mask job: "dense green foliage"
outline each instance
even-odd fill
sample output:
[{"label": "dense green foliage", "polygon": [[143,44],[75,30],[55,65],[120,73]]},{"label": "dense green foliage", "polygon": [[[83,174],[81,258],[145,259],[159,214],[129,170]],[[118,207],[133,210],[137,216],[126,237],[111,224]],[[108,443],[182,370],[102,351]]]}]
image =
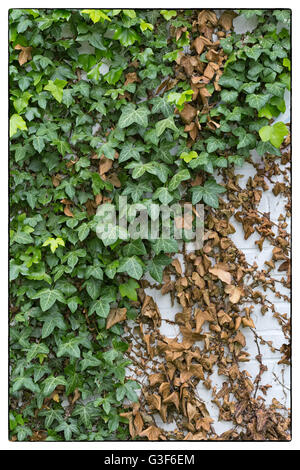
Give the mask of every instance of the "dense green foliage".
[{"label": "dense green foliage", "polygon": [[[47,440],[76,440],[129,439],[126,420],[120,417],[124,400],[137,401],[138,383],[125,378],[125,368],[130,362],[123,356],[129,346],[122,338],[124,330],[121,322],[107,329],[107,318],[112,308],[127,308],[127,319],[135,319],[139,312],[132,302],[137,300],[136,290],[144,273],[149,272],[156,281],[161,282],[164,267],[172,261],[167,254],[179,251],[177,242],[109,239],[104,243],[96,236],[94,215],[100,196],[118,203],[118,195],[126,195],[130,202],[159,202],[166,204],[186,199],[218,207],[218,195],[225,189],[214,181],[213,175],[217,168],[235,164],[241,165],[255,147],[260,154],[267,152],[276,153],[288,129],[284,125],[270,126],[270,120],[285,110],[284,92],[289,86],[289,10],[266,11],[260,10],[241,12],[247,16],[256,15],[259,23],[253,33],[241,36],[234,33],[220,41],[228,57],[223,75],[220,79],[221,93],[208,86],[211,102],[210,117],[221,125],[215,130],[206,125],[207,114],[200,115],[201,137],[191,144],[179,114],[173,112],[192,99],[189,81],[179,81],[173,89],[161,96],[154,93],[167,76],[172,77],[177,54],[196,37],[191,26],[194,11],[124,10],[15,10],[10,11],[10,66],[11,260],[10,265],[11,287],[11,402],[10,421],[11,435],[26,441],[40,430],[47,431]],[[102,155],[111,160],[118,179],[118,185],[99,174],[99,159]],[[207,179],[203,186],[194,186],[191,191],[186,183],[200,172]],[[177,39],[169,34],[170,25],[177,28],[186,27],[188,32]],[[126,80],[127,73],[137,73],[138,81]],[[66,396],[70,401],[61,406]]]}]

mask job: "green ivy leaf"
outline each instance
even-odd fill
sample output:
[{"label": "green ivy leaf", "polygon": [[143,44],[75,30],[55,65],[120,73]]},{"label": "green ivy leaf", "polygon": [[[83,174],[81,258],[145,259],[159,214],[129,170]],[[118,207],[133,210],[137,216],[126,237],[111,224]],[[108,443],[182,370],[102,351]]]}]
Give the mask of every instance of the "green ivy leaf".
[{"label": "green ivy leaf", "polygon": [[35,136],[33,139],[33,147],[39,152],[37,153],[41,153],[45,147],[45,142],[44,138],[39,136]]},{"label": "green ivy leaf", "polygon": [[138,280],[142,277],[143,273],[143,268],[141,262],[138,257],[134,256],[132,257],[126,258],[121,261],[119,266],[118,268],[118,272],[125,272],[130,276]]},{"label": "green ivy leaf", "polygon": [[42,338],[44,339],[50,336],[50,335],[56,327],[59,329],[64,330],[66,329],[66,325],[64,321],[64,319],[61,313],[57,312],[50,312],[46,317],[42,318],[43,323],[42,334]]},{"label": "green ivy leaf", "polygon": [[27,353],[26,360],[29,362],[41,354],[47,354],[49,353],[49,349],[47,345],[43,343],[34,343],[36,344],[32,344],[32,345]]},{"label": "green ivy leaf", "polygon": [[176,131],[174,132],[178,132],[178,128],[176,126],[174,122],[174,118],[173,117],[169,117],[167,118],[157,122],[155,126],[156,132],[158,137],[160,137],[167,128]]},{"label": "green ivy leaf", "polygon": [[14,393],[20,390],[25,388],[33,392],[34,393],[39,393],[40,389],[38,385],[33,382],[32,378],[23,376],[20,376],[15,379],[13,383],[12,392]]},{"label": "green ivy leaf", "polygon": [[49,310],[54,304],[57,300],[60,302],[65,303],[65,301],[64,297],[62,293],[56,289],[44,289],[40,291],[32,298],[39,298],[40,300],[40,305],[42,310],[45,311]]},{"label": "green ivy leaf", "polygon": [[111,20],[102,10],[96,9],[98,10],[88,9],[84,9],[86,10],[81,10],[81,13],[87,14],[93,22],[94,23],[96,23],[100,21],[107,21],[111,22]]},{"label": "green ivy leaf", "polygon": [[50,245],[51,252],[54,253],[59,246],[65,246],[65,243],[63,239],[59,237],[55,239],[51,237],[44,242],[42,246],[44,247]]},{"label": "green ivy leaf", "polygon": [[161,187],[157,189],[153,195],[153,199],[159,199],[159,200],[162,204],[167,205],[173,200],[173,196],[169,193],[168,189],[164,187]]},{"label": "green ivy leaf", "polygon": [[156,255],[158,255],[162,252],[163,253],[177,253],[179,249],[177,240],[173,239],[169,239],[159,238],[153,243],[152,244],[153,249]]},{"label": "green ivy leaf", "polygon": [[130,159],[133,159],[139,161],[140,159],[140,151],[141,147],[136,147],[134,144],[130,143],[125,143],[120,153],[119,158],[119,163],[122,163]]},{"label": "green ivy leaf", "polygon": [[67,356],[77,358],[81,357],[80,356],[80,351],[79,346],[80,340],[77,336],[67,340],[59,345],[57,353],[57,357]]},{"label": "green ivy leaf", "polygon": [[78,232],[78,236],[80,241],[82,241],[86,239],[89,234],[90,230],[90,229],[87,223],[83,223],[77,230]]},{"label": "green ivy leaf", "polygon": [[161,10],[160,13],[164,18],[168,21],[172,18],[177,16],[177,11],[175,10]]},{"label": "green ivy leaf", "polygon": [[49,80],[47,85],[44,86],[44,89],[50,92],[55,99],[60,103],[62,102],[63,94],[63,89],[67,83],[67,81],[58,79],[55,79],[55,81]]},{"label": "green ivy leaf", "polygon": [[236,91],[222,90],[221,93],[221,99],[226,103],[232,103],[236,101],[238,96],[238,92]]},{"label": "green ivy leaf", "polygon": [[262,95],[264,94],[250,94],[246,96],[246,101],[251,107],[256,109],[259,110],[264,106],[266,105],[270,98],[270,95],[268,94]]},{"label": "green ivy leaf", "polygon": [[107,318],[108,315],[110,310],[110,304],[109,299],[105,298],[97,299],[99,300],[94,300],[91,305],[89,311],[89,315],[90,315],[95,312],[96,312],[97,315],[103,318]]},{"label": "green ivy leaf", "polygon": [[205,182],[204,186],[196,186],[191,188],[192,196],[192,205],[196,204],[202,200],[208,205],[215,208],[219,207],[218,195],[226,191],[224,187],[218,184],[213,180],[209,180]]},{"label": "green ivy leaf", "polygon": [[42,390],[43,394],[45,397],[51,395],[51,394],[55,389],[58,385],[67,385],[67,383],[64,377],[60,375],[60,376],[53,377],[55,376],[51,376],[45,379],[42,383],[43,388]]},{"label": "green ivy leaf", "polygon": [[118,27],[115,32],[113,39],[115,39],[119,40],[122,45],[126,47],[133,45],[135,42],[140,40],[140,37],[134,29]]},{"label": "green ivy leaf", "polygon": [[136,108],[133,104],[129,104],[122,109],[122,113],[118,123],[119,127],[122,129],[127,127],[134,123],[135,123],[143,127],[147,127],[148,123],[148,116],[150,112],[147,107],[142,105]]}]

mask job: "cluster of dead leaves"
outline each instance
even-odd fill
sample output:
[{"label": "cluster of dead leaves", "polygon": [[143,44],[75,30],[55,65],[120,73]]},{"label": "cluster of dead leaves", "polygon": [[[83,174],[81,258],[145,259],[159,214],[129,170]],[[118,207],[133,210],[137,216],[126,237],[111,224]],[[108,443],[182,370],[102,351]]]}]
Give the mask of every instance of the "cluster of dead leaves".
[{"label": "cluster of dead leaves", "polygon": [[[290,164],[290,152],[288,148],[289,144],[285,142],[282,146],[283,153],[280,159],[282,165],[279,165],[278,158],[269,154],[264,157],[263,168],[257,163],[252,163],[257,172],[253,177],[249,177],[245,189],[242,189],[239,184],[239,176],[229,169],[226,171],[228,198],[231,204],[236,210],[234,214],[235,219],[242,225],[245,241],[256,232],[260,238],[255,243],[262,252],[265,241],[273,245],[272,258],[265,261],[269,273],[276,268],[280,272],[286,272],[287,276],[284,282],[285,286],[289,288],[290,284],[291,271],[290,258],[290,235],[287,229],[288,225],[287,219],[291,216],[291,196],[289,170],[286,166]],[[280,196],[285,198],[287,202],[285,206],[286,211],[285,214],[280,214],[277,222],[270,220],[270,213],[258,211],[258,207],[264,192],[271,190],[276,197]],[[278,181],[279,176],[282,181]]]},{"label": "cluster of dead leaves", "polygon": [[[287,340],[281,347],[282,358],[278,363],[289,364],[290,352],[289,336],[290,324],[287,314],[278,313],[267,295],[256,289],[261,286],[266,292],[271,291],[279,298],[288,299],[277,290],[276,282],[270,275],[271,268],[267,263],[281,261],[280,272],[288,274],[288,253],[289,237],[285,231],[288,212],[277,225],[278,232],[273,234],[274,225],[267,214],[260,214],[257,209],[262,193],[270,188],[265,179],[270,179],[279,172],[275,157],[270,155],[265,162],[265,172],[261,167],[257,168],[257,175],[250,179],[245,191],[239,186],[238,177],[231,169],[224,170],[223,174],[231,204],[221,202],[220,210],[209,209],[206,215],[204,244],[202,249],[188,254],[183,251],[184,267],[176,257],[165,270],[162,285],[158,286],[162,294],[170,293],[172,302],[177,302],[181,309],[172,322],[162,317],[156,304],[151,296],[145,294],[143,289],[150,286],[149,281],[142,281],[139,296],[141,311],[138,321],[139,327],[131,339],[131,353],[137,357],[135,372],[147,383],[143,386],[139,406],[139,412],[144,424],[130,410],[131,435],[150,440],[164,439],[193,440],[290,440],[290,422],[288,410],[274,399],[270,407],[265,404],[265,397],[273,385],[261,382],[266,368],[258,344],[269,347],[271,352],[277,352],[271,341],[267,341],[258,335],[252,315],[255,304],[260,304],[263,316],[269,309],[281,326]],[[258,270],[256,263],[249,265],[243,252],[236,247],[229,236],[235,231],[229,219],[236,214],[244,224],[245,238],[250,224],[265,238],[274,242],[274,248],[271,261],[266,261],[268,270]],[[212,391],[213,403],[219,408],[219,419],[232,423],[232,428],[221,435],[215,433],[212,419],[196,390],[199,382]],[[258,348],[257,360],[259,364],[259,372],[255,378],[242,365],[251,359],[246,347],[245,328],[251,329]],[[158,328],[163,321],[175,324],[179,334],[172,339],[162,335]],[[176,422],[176,429],[168,433],[155,423],[158,414],[164,423]],[[221,388],[213,387],[210,376],[216,369],[224,381]],[[141,340],[136,348],[134,340],[136,333]],[[280,161],[290,164],[286,154]],[[286,185],[282,193],[289,198]]]},{"label": "cluster of dead leaves", "polygon": [[[121,183],[118,177],[117,172],[113,170],[113,160],[112,160],[108,158],[103,155],[101,155],[99,163],[99,173],[103,180],[106,181],[110,182],[114,187],[119,188],[121,187]],[[115,158],[116,160],[119,156],[118,152],[115,152]]]},{"label": "cluster of dead leaves", "polygon": [[[176,61],[175,72],[176,81],[182,80],[190,82],[190,88],[193,90],[192,103],[185,103],[184,108],[179,113],[185,125],[185,131],[188,132],[192,142],[196,140],[201,130],[201,125],[198,118],[199,114],[207,114],[207,125],[212,131],[221,126],[218,122],[210,118],[209,111],[215,104],[209,104],[209,98],[211,95],[207,88],[208,84],[213,83],[215,91],[221,91],[219,80],[223,72],[224,64],[227,59],[227,57],[220,45],[220,38],[225,37],[226,33],[232,29],[232,20],[237,15],[229,10],[222,14],[219,20],[214,12],[210,11],[202,10],[192,24],[192,34],[199,34],[191,43],[192,54],[184,53],[180,53]],[[187,27],[173,28],[173,35],[178,39]],[[213,33],[217,34],[219,40],[213,41]]]}]

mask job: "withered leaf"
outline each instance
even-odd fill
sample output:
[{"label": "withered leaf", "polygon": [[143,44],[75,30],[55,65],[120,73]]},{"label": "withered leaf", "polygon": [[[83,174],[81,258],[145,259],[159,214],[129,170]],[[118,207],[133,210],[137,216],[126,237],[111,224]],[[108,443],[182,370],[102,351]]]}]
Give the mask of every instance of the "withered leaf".
[{"label": "withered leaf", "polygon": [[107,318],[106,327],[107,330],[117,323],[124,321],[126,318],[126,316],[127,308],[112,308]]},{"label": "withered leaf", "polygon": [[189,420],[190,422],[198,412],[196,406],[192,405],[189,401],[187,404],[187,412]]},{"label": "withered leaf", "polygon": [[108,176],[107,181],[108,181],[115,187],[119,188],[121,187],[121,183],[116,173],[112,173]]},{"label": "withered leaf", "polygon": [[195,141],[197,137],[198,133],[198,129],[196,123],[194,122],[191,123],[186,125],[184,129],[185,132],[189,132],[190,137]]},{"label": "withered leaf", "polygon": [[179,216],[174,218],[176,228],[180,229],[181,228],[188,230],[192,229],[193,217],[193,215],[188,213],[184,215],[184,217]]},{"label": "withered leaf", "polygon": [[237,342],[243,346],[243,348],[246,344],[246,341],[244,335],[240,332],[242,331],[238,331],[233,341],[236,342]]},{"label": "withered leaf", "polygon": [[185,68],[184,69],[186,74],[189,78],[191,76],[194,70],[194,64],[192,58],[192,57],[183,55],[180,61],[180,65]]},{"label": "withered leaf", "polygon": [[178,392],[173,391],[168,397],[166,397],[163,401],[163,403],[167,404],[168,403],[173,403],[178,411],[179,409],[179,397]]},{"label": "withered leaf", "polygon": [[231,319],[231,318],[224,310],[220,310],[217,315],[218,316],[219,324],[224,325],[222,324],[230,323]]},{"label": "withered leaf", "polygon": [[161,397],[159,395],[155,394],[151,395],[150,395],[147,400],[151,406],[159,411],[160,411],[161,407]]},{"label": "withered leaf", "polygon": [[155,386],[156,384],[161,383],[164,381],[164,374],[160,373],[157,373],[149,375],[149,382],[151,387]]},{"label": "withered leaf", "polygon": [[142,431],[139,435],[141,437],[147,437],[149,441],[157,441],[162,433],[160,429],[153,425],[151,426],[149,426],[146,430]]},{"label": "withered leaf", "polygon": [[180,275],[182,274],[182,268],[179,260],[177,258],[173,260],[171,264],[175,267],[177,273]]},{"label": "withered leaf", "polygon": [[193,43],[193,46],[196,50],[197,54],[199,54],[199,55],[203,52],[205,45],[203,40],[200,36],[198,37],[197,37]]},{"label": "withered leaf", "polygon": [[53,186],[56,187],[60,185],[60,180],[59,176],[55,175],[52,175],[51,179],[52,179]]},{"label": "withered leaf", "polygon": [[138,411],[134,419],[134,424],[137,434],[140,434],[143,428],[143,420],[140,413]]},{"label": "withered leaf", "polygon": [[108,172],[112,167],[113,163],[113,161],[104,156],[102,156],[99,163],[99,173],[101,176]]},{"label": "withered leaf", "polygon": [[201,289],[204,289],[205,287],[205,282],[203,278],[197,273],[199,272],[193,272],[192,277],[192,279],[195,285]]},{"label": "withered leaf", "polygon": [[170,386],[169,382],[164,382],[160,385],[159,390],[159,392],[163,397],[164,398],[169,395],[170,391]]},{"label": "withered leaf", "polygon": [[206,59],[210,62],[214,62],[218,61],[219,55],[219,53],[213,49],[211,48],[206,54]]},{"label": "withered leaf", "polygon": [[127,73],[125,77],[126,77],[126,82],[125,80],[124,86],[125,86],[132,83],[138,82],[139,80],[137,75],[136,72],[131,72],[133,73]]},{"label": "withered leaf", "polygon": [[59,394],[57,392],[53,392],[51,396],[53,398],[51,399],[58,403],[60,402]]},{"label": "withered leaf", "polygon": [[97,206],[101,204],[102,200],[102,194],[100,193],[96,195],[95,198],[95,203]]},{"label": "withered leaf", "polygon": [[258,432],[261,432],[263,429],[265,425],[268,418],[268,416],[266,412],[264,410],[260,409],[258,411],[257,409],[256,415],[257,423],[256,427]]},{"label": "withered leaf", "polygon": [[197,419],[196,428],[198,430],[203,429],[204,431],[209,432],[211,424],[215,421],[211,418],[209,417],[205,417],[198,420]]},{"label": "withered leaf", "polygon": [[196,377],[202,380],[204,380],[204,378],[203,367],[199,364],[192,364],[189,371],[191,374],[191,375]]},{"label": "withered leaf", "polygon": [[229,272],[217,267],[214,267],[209,269],[209,272],[217,277],[223,282],[227,284],[230,284],[232,278],[230,273]]},{"label": "withered leaf", "polygon": [[201,25],[205,25],[208,22],[210,22],[212,26],[216,26],[218,22],[217,16],[216,15],[213,11],[203,10],[198,14],[198,23],[201,27]]},{"label": "withered leaf", "polygon": [[67,204],[64,208],[64,212],[66,216],[70,217],[74,217],[74,215],[70,209],[68,205]]},{"label": "withered leaf", "polygon": [[243,326],[246,327],[255,328],[255,325],[252,319],[250,318],[243,317],[242,320]]},{"label": "withered leaf", "polygon": [[210,62],[205,69],[204,72],[204,76],[208,78],[210,80],[212,79],[215,73],[215,69],[212,66]]},{"label": "withered leaf", "polygon": [[18,58],[19,63],[21,66],[32,59],[32,57],[31,53],[32,47],[26,47],[22,46],[19,44],[17,44],[14,49],[17,50],[21,50],[21,51]]},{"label": "withered leaf", "polygon": [[225,287],[225,291],[228,295],[229,293],[229,298],[230,302],[234,304],[238,303],[242,294],[242,290],[239,287],[231,285],[229,285]]},{"label": "withered leaf", "polygon": [[74,394],[72,400],[72,405],[79,399],[81,395],[77,387],[74,392]]},{"label": "withered leaf", "polygon": [[283,262],[279,267],[278,270],[280,272],[284,271],[288,271],[290,268],[290,262],[288,261]]},{"label": "withered leaf", "polygon": [[185,103],[184,105],[184,109],[179,113],[183,121],[187,124],[189,124],[195,118],[197,114],[197,110],[193,106],[188,103]]},{"label": "withered leaf", "polygon": [[212,315],[207,311],[202,311],[200,308],[196,309],[194,315],[196,323],[196,331],[197,333],[200,332],[205,321],[212,322],[214,321],[214,319]]},{"label": "withered leaf", "polygon": [[211,95],[211,94],[205,87],[200,89],[200,96],[203,104],[206,105],[208,102],[208,97],[212,96]]},{"label": "withered leaf", "polygon": [[227,11],[229,10],[225,11],[224,11],[219,19],[219,25],[225,29],[225,31],[228,31],[232,29],[233,27],[232,23],[234,18],[238,15],[233,11]]}]

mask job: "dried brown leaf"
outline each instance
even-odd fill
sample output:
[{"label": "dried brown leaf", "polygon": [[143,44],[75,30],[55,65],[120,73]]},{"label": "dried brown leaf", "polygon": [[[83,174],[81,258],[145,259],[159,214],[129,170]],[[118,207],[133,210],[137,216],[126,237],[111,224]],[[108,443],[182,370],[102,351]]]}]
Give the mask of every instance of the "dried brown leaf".
[{"label": "dried brown leaf", "polygon": [[229,299],[231,303],[235,304],[239,302],[240,298],[243,293],[241,289],[239,287],[231,285],[229,285],[225,287],[225,291],[228,295],[229,293]]},{"label": "dried brown leaf", "polygon": [[223,269],[216,267],[214,267],[209,269],[209,272],[217,277],[223,282],[227,284],[230,284],[232,279],[231,274]]},{"label": "dried brown leaf", "polygon": [[226,31],[232,30],[233,28],[233,23],[232,25],[233,20],[237,15],[238,14],[233,11],[229,11],[228,10],[224,11],[219,19],[219,25]]},{"label": "dried brown leaf", "polygon": [[184,109],[179,113],[183,121],[187,124],[189,124],[195,118],[197,114],[197,110],[193,106],[188,103],[185,103],[184,105]]},{"label": "dried brown leaf", "polygon": [[18,58],[19,63],[21,66],[25,64],[27,62],[33,59],[31,53],[32,47],[28,47],[22,46],[19,44],[18,44],[13,48],[16,50],[21,50],[21,51]]},{"label": "dried brown leaf", "polygon": [[68,205],[67,204],[64,208],[64,212],[66,216],[70,217],[74,217],[74,215],[70,209]]},{"label": "dried brown leaf", "polygon": [[127,309],[125,308],[112,308],[107,318],[106,325],[106,329],[108,329],[112,327],[114,325],[125,320],[126,319],[126,315]]},{"label": "dried brown leaf", "polygon": [[147,437],[149,441],[157,441],[162,433],[160,429],[153,425],[151,426],[149,426],[146,430],[142,431],[139,435],[141,437]]}]

